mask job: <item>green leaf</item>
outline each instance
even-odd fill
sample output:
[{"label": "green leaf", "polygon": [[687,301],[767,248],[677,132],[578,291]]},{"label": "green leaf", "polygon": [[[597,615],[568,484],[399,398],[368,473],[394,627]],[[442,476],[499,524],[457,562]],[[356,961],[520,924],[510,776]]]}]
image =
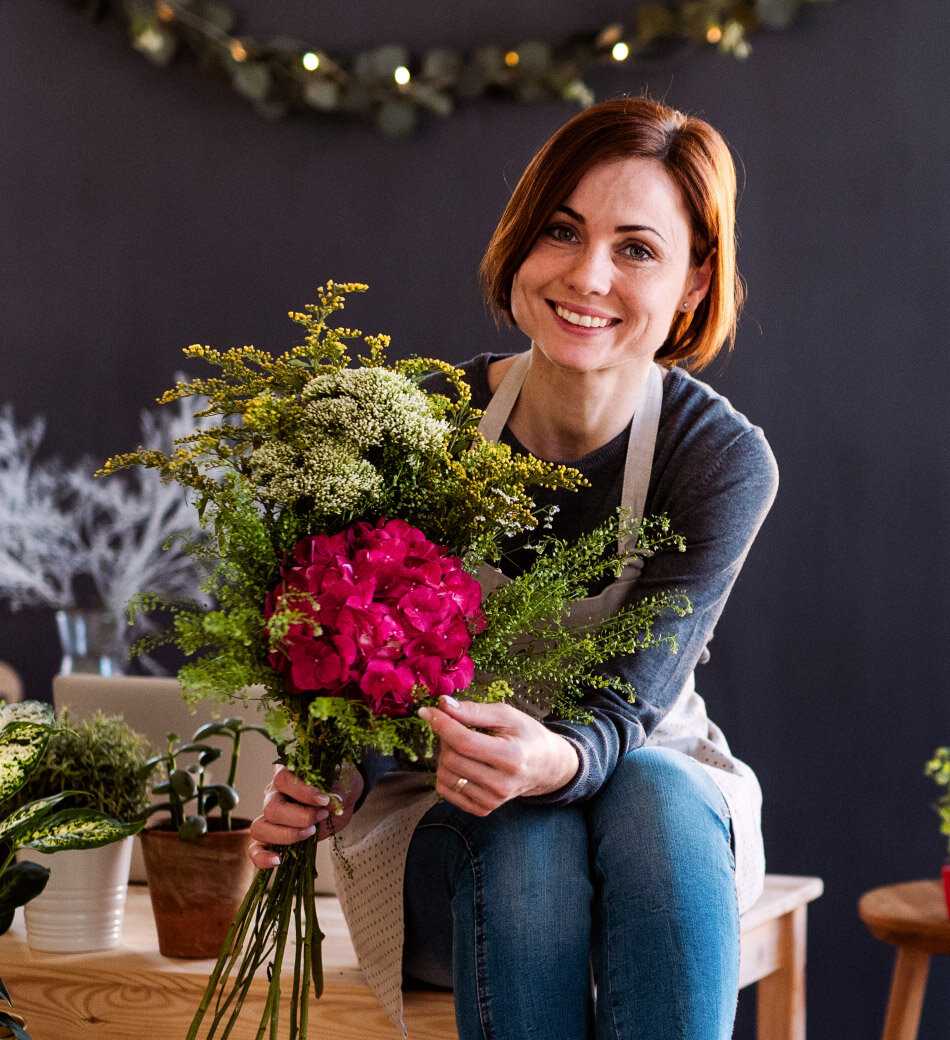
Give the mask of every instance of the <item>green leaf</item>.
[{"label": "green leaf", "polygon": [[240,733],[256,732],[264,736],[269,740],[273,741],[271,734],[265,726],[255,725],[242,725]]},{"label": "green leaf", "polygon": [[221,749],[214,748],[202,753],[199,759],[200,765],[204,767],[209,765],[218,759],[222,753]]},{"label": "green leaf", "polygon": [[32,700],[27,700],[0,707],[0,729],[12,722],[30,722],[42,725],[52,725],[54,721],[54,713],[52,708],[48,703]]},{"label": "green leaf", "polygon": [[64,791],[64,792],[31,802],[12,813],[0,823],[0,838],[10,835],[19,828],[29,824],[33,825],[29,829],[35,830],[40,820],[51,814],[53,808],[66,798],[76,795],[84,795],[86,792],[74,791]]},{"label": "green leaf", "polygon": [[201,17],[210,22],[225,33],[229,33],[234,28],[237,18],[236,14],[229,6],[216,0],[203,0],[198,4],[197,11]]},{"label": "green leaf", "polygon": [[337,108],[340,102],[340,87],[336,82],[323,78],[312,78],[307,81],[303,91],[304,101],[313,108],[323,111],[331,111]]},{"label": "green leaf", "polygon": [[23,861],[8,868],[0,877],[0,912],[5,913],[25,904],[40,894],[46,886],[50,873],[49,868],[30,861]]},{"label": "green leaf", "polygon": [[456,80],[460,74],[463,66],[463,60],[460,53],[445,48],[435,48],[425,53],[422,63],[421,76],[425,79],[430,79],[442,82],[450,82]]},{"label": "green leaf", "polygon": [[146,760],[140,770],[140,775],[146,777],[151,774],[155,767],[161,763],[168,761],[170,762],[170,757],[166,754],[159,754],[153,756]]},{"label": "green leaf", "polygon": [[236,65],[232,73],[232,81],[236,90],[250,100],[263,100],[271,89],[272,77],[269,67],[264,62],[244,62]]},{"label": "green leaf", "polygon": [[515,48],[519,56],[518,69],[522,74],[533,77],[541,77],[551,64],[551,50],[549,45],[542,41],[529,40],[520,44]]},{"label": "green leaf", "polygon": [[191,742],[182,745],[176,749],[176,755],[189,752],[206,752],[214,749],[213,745],[202,743]]},{"label": "green leaf", "polygon": [[755,7],[756,13],[764,25],[773,29],[784,29],[789,27],[795,19],[801,5],[801,0],[756,0]]},{"label": "green leaf", "polygon": [[235,808],[239,801],[239,795],[235,788],[226,784],[216,784],[207,789],[215,792],[217,796],[217,801],[221,808],[225,812],[229,812]]},{"label": "green leaf", "polygon": [[196,841],[206,833],[208,828],[207,821],[204,816],[194,814],[186,817],[178,832],[180,839],[187,841]]},{"label": "green leaf", "polygon": [[184,800],[189,799],[195,795],[197,791],[197,786],[194,777],[185,770],[174,770],[170,777],[171,790],[180,798]]},{"label": "green leaf", "polygon": [[62,811],[43,823],[35,833],[18,834],[17,847],[26,847],[50,854],[60,851],[100,847],[138,833],[144,825],[144,819],[126,823],[92,810],[81,809]]},{"label": "green leaf", "polygon": [[0,733],[0,805],[17,792],[26,782],[30,774],[45,754],[50,737],[50,731],[48,725],[25,721],[15,721],[6,725]]},{"label": "green leaf", "polygon": [[[199,742],[205,738],[212,735],[218,735],[230,733],[231,729],[225,722],[219,721],[212,721],[204,724],[197,729],[193,735],[192,741]],[[184,748],[179,750],[185,750]]]}]

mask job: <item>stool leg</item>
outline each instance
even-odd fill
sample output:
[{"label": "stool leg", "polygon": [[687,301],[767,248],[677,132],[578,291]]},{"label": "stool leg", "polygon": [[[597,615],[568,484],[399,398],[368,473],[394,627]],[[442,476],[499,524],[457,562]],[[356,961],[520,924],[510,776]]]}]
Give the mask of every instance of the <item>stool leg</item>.
[{"label": "stool leg", "polygon": [[929,970],[930,954],[899,946],[896,956],[882,1040],[916,1040]]},{"label": "stool leg", "polygon": [[781,968],[758,981],[756,988],[757,1018],[757,1040],[806,1040],[806,1001],[805,978],[807,920],[807,905],[802,905],[783,917],[780,957]]}]

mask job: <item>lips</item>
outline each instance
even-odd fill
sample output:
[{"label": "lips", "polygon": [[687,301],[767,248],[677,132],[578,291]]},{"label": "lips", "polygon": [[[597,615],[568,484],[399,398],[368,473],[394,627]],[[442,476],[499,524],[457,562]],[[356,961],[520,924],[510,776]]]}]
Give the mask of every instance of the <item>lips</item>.
[{"label": "lips", "polygon": [[[587,315],[593,318],[607,319],[610,324],[602,328],[610,328],[620,323],[621,319],[615,317],[611,315],[600,312],[588,307],[582,307],[548,299],[545,301],[558,320],[563,322],[564,320],[557,314],[556,307],[559,306],[574,313],[581,315]],[[572,327],[582,328],[585,326],[573,326]]]},{"label": "lips", "polygon": [[[586,336],[592,336],[602,332],[608,332],[620,324],[620,318],[613,317],[609,314],[599,314],[588,306],[580,311],[576,311],[564,304],[555,305],[554,301],[544,300],[549,308],[560,328],[573,333]],[[557,310],[558,306],[577,314],[587,314],[595,318],[606,318],[608,322],[605,326],[585,326],[573,322],[561,317]]]}]

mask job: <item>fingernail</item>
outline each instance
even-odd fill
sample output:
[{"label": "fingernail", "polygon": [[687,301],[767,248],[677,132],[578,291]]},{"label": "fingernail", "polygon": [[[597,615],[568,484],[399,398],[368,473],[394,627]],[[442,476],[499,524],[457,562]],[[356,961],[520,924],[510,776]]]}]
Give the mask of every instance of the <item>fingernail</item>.
[{"label": "fingernail", "polygon": [[431,709],[427,707],[421,707],[416,714],[425,721],[429,721],[431,713]]},{"label": "fingernail", "polygon": [[311,837],[312,835],[316,833],[316,825],[311,825],[301,831],[301,838],[304,839]]},{"label": "fingernail", "polygon": [[443,703],[453,708],[457,708],[460,706],[460,702],[456,699],[449,695],[443,695],[440,699]]}]

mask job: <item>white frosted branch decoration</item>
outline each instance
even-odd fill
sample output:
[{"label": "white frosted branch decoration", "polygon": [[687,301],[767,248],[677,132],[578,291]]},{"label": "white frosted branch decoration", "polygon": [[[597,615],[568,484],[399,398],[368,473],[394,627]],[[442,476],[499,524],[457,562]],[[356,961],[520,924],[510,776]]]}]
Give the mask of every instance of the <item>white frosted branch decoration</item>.
[{"label": "white frosted branch decoration", "polygon": [[[39,418],[18,430],[11,406],[0,408],[0,598],[13,606],[40,605],[56,609],[75,606],[75,581],[82,576],[95,590],[101,606],[111,612],[119,632],[124,633],[126,604],[137,592],[151,591],[170,599],[195,598],[199,580],[196,564],[185,548],[201,534],[196,510],[179,485],[164,484],[153,470],[134,469],[101,480],[92,477],[97,465],[85,457],[69,469],[57,461],[38,462],[36,456],[46,427]],[[205,402],[187,397],[156,412],[141,413],[142,446],[169,452],[176,437],[187,435],[212,420],[194,418]]]}]

